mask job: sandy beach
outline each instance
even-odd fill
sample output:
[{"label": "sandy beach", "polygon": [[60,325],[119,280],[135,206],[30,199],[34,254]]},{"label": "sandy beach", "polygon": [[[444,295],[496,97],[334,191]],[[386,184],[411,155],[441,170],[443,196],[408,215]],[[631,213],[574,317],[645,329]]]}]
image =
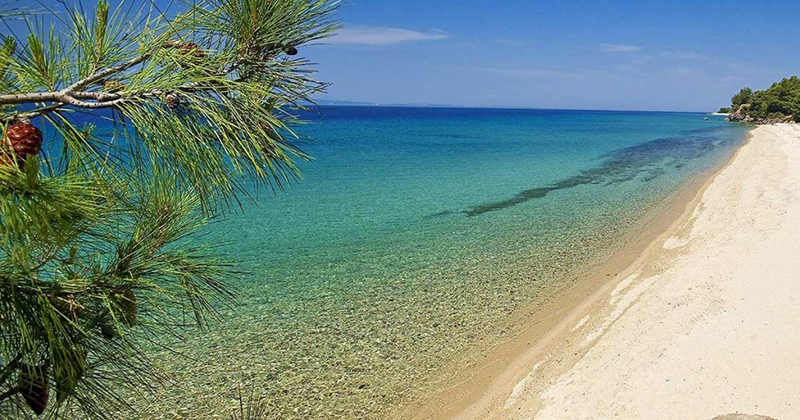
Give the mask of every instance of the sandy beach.
[{"label": "sandy beach", "polygon": [[754,128],[750,140],[723,169],[709,180],[679,218],[641,253],[634,263],[585,299],[567,314],[561,314],[560,322],[517,356],[504,362],[505,366],[472,401],[455,409],[429,410],[420,417],[543,419],[710,419],[737,413],[788,420],[800,416],[800,288],[797,260],[800,241],[800,125],[773,125]]}]

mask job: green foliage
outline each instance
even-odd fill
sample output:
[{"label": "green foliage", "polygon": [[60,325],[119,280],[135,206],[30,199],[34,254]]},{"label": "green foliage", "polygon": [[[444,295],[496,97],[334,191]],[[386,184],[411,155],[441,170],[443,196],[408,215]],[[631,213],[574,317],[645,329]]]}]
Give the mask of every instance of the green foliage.
[{"label": "green foliage", "polygon": [[742,104],[750,103],[752,99],[753,93],[752,88],[747,87],[740,90],[740,92],[732,97],[732,109],[738,109]]},{"label": "green foliage", "polygon": [[739,111],[739,118],[757,121],[780,121],[790,117],[796,122],[800,122],[800,78],[793,76],[772,85],[769,89],[752,92],[748,87],[732,98],[733,109]]},{"label": "green foliage", "polygon": [[[29,33],[22,39],[4,35],[0,47],[0,290],[0,418],[26,414],[31,406],[32,390],[45,385],[54,396],[46,407],[56,417],[86,416],[106,419],[110,410],[126,407],[114,390],[121,386],[145,391],[161,380],[161,372],[150,363],[141,345],[180,331],[188,317],[204,328],[216,305],[231,301],[233,295],[225,280],[236,273],[235,267],[217,257],[213,249],[200,245],[195,236],[200,227],[223,214],[246,193],[245,182],[280,188],[299,174],[294,160],[308,157],[294,145],[295,110],[326,86],[311,79],[307,61],[289,56],[296,48],[329,35],[337,27],[330,19],[338,2],[326,0],[199,0],[170,19],[146,5],[112,8],[103,0],[90,12],[79,6],[51,11],[34,19],[20,11],[12,13],[28,21]],[[6,132],[10,124],[29,121],[46,135],[41,154],[17,159]],[[87,113],[113,122],[113,133],[99,137],[95,126],[84,122]]]}]

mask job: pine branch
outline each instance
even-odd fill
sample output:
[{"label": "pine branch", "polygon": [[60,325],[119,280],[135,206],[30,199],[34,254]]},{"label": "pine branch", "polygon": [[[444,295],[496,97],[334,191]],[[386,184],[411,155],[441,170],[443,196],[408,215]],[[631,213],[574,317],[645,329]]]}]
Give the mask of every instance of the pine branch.
[{"label": "pine branch", "polygon": [[[58,91],[0,95],[0,105],[17,105],[29,103],[58,102],[85,108],[101,108],[105,106],[96,106],[97,104],[83,102],[79,100],[89,98],[103,101],[104,96],[109,94],[90,92],[77,92],[78,90],[111,76],[126,70],[148,59],[151,55],[147,54],[138,57],[127,62],[93,74],[65,88]],[[113,99],[119,99],[118,95]]]},{"label": "pine branch", "polygon": [[[16,105],[32,103],[59,102],[58,103],[30,111],[0,117],[0,121],[6,122],[22,118],[31,118],[59,110],[68,104],[77,108],[92,109],[110,108],[115,107],[126,101],[132,101],[163,96],[169,91],[162,89],[153,89],[136,92],[130,92],[124,95],[117,93],[90,91],[76,91],[76,89],[90,85],[127,69],[148,59],[150,55],[146,55],[95,74],[59,91],[0,95],[0,105]],[[209,86],[201,87],[199,82],[192,82],[177,86],[170,90],[184,93],[199,92],[224,93],[232,88],[223,89],[219,86]],[[226,70],[207,76],[211,78],[221,79],[235,72],[243,64],[235,60]],[[241,77],[233,82],[242,83],[246,82],[247,78]],[[96,102],[89,102],[85,100],[92,100]]]},{"label": "pine branch", "polygon": [[[115,393],[121,388],[150,389],[158,374],[141,344],[179,333],[187,326],[206,328],[208,317],[218,316],[217,305],[232,303],[234,289],[225,281],[239,274],[231,264],[216,258],[217,252],[195,245],[199,229],[259,185],[281,188],[300,173],[295,161],[309,157],[295,146],[291,129],[298,105],[326,86],[313,80],[306,60],[291,58],[303,44],[327,36],[337,26],[328,19],[339,3],[335,0],[208,0],[168,18],[144,6],[131,17],[122,6],[110,14],[105,0],[99,0],[95,14],[77,6],[61,15],[48,11],[62,23],[32,34],[22,48],[9,41],[0,49],[0,122],[42,116],[20,124],[29,126],[5,133],[0,160],[0,355],[23,355],[0,370],[3,387],[11,387],[20,363],[51,366],[46,381],[59,387],[48,411],[57,414],[74,410],[86,418],[109,418],[110,408],[124,406],[125,400]],[[113,121],[113,132],[100,128],[101,138],[77,113]],[[0,403],[14,395],[14,388],[0,395]],[[28,25],[34,32],[49,25]],[[112,113],[94,112],[109,107]],[[7,155],[26,151],[24,156]]]},{"label": "pine branch", "polygon": [[[144,54],[120,65],[114,66],[102,71],[97,72],[69,86],[62,91],[65,93],[70,94],[94,83],[102,80],[108,77],[126,70],[138,64],[142,63],[151,57],[151,54]],[[0,99],[0,103],[2,103],[2,99]]]}]

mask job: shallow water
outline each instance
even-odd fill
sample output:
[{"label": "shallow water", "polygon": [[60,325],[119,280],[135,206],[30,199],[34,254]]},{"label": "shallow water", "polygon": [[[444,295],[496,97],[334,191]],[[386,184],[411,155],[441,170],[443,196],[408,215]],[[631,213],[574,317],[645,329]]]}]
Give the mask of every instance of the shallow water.
[{"label": "shallow water", "polygon": [[745,138],[747,128],[694,114],[519,110],[342,107],[321,109],[300,132],[315,139],[302,147],[317,159],[303,166],[304,180],[275,195],[261,191],[257,204],[245,204],[244,214],[210,226],[204,240],[225,244],[222,252],[241,262],[248,273],[232,281],[242,292],[240,302],[210,334],[173,344],[196,358],[190,361],[164,353],[157,357],[175,373],[179,385],[151,401],[143,413],[161,417],[207,418],[210,412],[224,418],[235,405],[235,386],[244,382],[263,395],[271,418],[377,417],[418,394],[437,370],[484,340],[499,340],[513,325],[507,316],[532,302],[549,287],[571,279],[570,273],[603,251],[629,231],[666,196],[727,157]]}]

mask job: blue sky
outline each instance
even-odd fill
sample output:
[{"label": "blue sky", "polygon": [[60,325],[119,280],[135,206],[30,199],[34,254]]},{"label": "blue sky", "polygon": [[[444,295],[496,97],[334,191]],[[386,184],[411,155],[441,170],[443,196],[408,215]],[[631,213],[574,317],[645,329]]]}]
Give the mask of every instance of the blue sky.
[{"label": "blue sky", "polygon": [[552,108],[708,111],[727,104],[731,95],[744,85],[762,89],[778,79],[800,72],[800,1],[652,1],[553,0],[549,1],[432,0],[352,0],[341,9],[340,18],[347,27],[327,44],[304,49],[302,53],[319,64],[320,78],[333,82],[325,99],[389,103]]},{"label": "blue sky", "polygon": [[[319,78],[333,83],[324,99],[358,101],[385,104],[435,104],[467,106],[639,110],[672,110],[711,111],[729,103],[729,98],[742,87],[764,88],[780,79],[800,72],[800,0],[728,0],[724,1],[654,0],[347,0],[338,15],[346,27],[339,35],[319,45],[302,48],[300,53],[318,64]],[[56,4],[56,0],[21,0],[22,5]],[[169,3],[173,13],[180,0],[155,0],[164,10]],[[80,0],[90,8],[95,0]]]}]

